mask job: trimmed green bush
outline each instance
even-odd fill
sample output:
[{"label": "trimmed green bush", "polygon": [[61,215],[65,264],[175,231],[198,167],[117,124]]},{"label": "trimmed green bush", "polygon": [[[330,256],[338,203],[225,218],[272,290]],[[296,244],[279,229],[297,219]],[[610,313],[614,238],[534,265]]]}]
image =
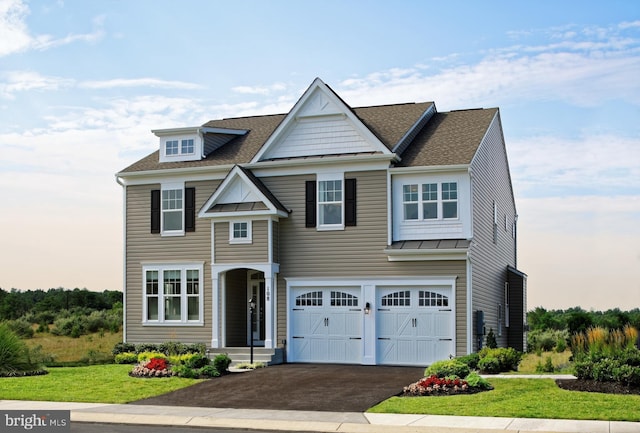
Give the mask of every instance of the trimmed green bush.
[{"label": "trimmed green bush", "polygon": [[219,373],[224,373],[228,371],[228,368],[232,361],[230,357],[226,354],[219,354],[214,357],[212,364],[216,369]]},{"label": "trimmed green bush", "polygon": [[137,354],[137,361],[140,363],[148,361],[154,358],[168,359],[167,358],[167,357],[164,353],[158,352],[142,352]]},{"label": "trimmed green bush", "polygon": [[116,344],[112,350],[112,354],[115,355],[126,352],[137,353],[135,345],[130,343],[129,343],[120,342]]},{"label": "trimmed green bush", "polygon": [[481,358],[478,364],[478,368],[484,373],[495,374],[501,372],[500,364],[499,360],[495,357],[491,356],[486,356]]},{"label": "trimmed green bush", "polygon": [[221,376],[221,373],[212,365],[206,365],[200,370],[200,374],[203,376],[208,377],[217,377]]},{"label": "trimmed green bush", "polygon": [[434,375],[440,378],[450,377],[455,376],[459,378],[465,378],[470,373],[470,369],[468,365],[455,359],[450,360],[436,361],[426,368],[424,375],[427,377]]},{"label": "trimmed green bush", "polygon": [[472,372],[463,379],[470,385],[468,386],[483,389],[492,389],[491,384],[487,380],[483,378],[476,372]]},{"label": "trimmed green bush", "polygon": [[[483,348],[479,353],[480,359],[478,366],[479,370],[493,373],[504,372],[517,370],[519,364],[522,358],[522,353],[519,352],[512,348]],[[493,361],[482,361],[486,358],[496,359],[498,363],[497,367]]]},{"label": "trimmed green bush", "polygon": [[470,354],[462,356],[455,358],[456,361],[461,362],[465,364],[472,370],[474,370],[478,368],[478,363],[480,359],[480,355],[476,352]]},{"label": "trimmed green bush", "polygon": [[139,361],[138,360],[138,355],[132,352],[124,352],[116,354],[114,360],[116,364],[134,364]]}]

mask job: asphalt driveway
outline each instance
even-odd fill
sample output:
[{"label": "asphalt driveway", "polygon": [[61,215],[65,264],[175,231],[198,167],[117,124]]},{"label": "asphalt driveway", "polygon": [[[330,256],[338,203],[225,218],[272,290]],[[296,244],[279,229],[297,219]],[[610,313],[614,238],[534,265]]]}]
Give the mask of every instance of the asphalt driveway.
[{"label": "asphalt driveway", "polygon": [[172,392],[132,403],[139,405],[160,405],[225,408],[291,410],[344,412],[363,412],[372,406],[392,396],[400,394],[405,386],[423,377],[424,367],[365,366],[357,365],[313,364],[282,364],[247,372],[233,373]]}]

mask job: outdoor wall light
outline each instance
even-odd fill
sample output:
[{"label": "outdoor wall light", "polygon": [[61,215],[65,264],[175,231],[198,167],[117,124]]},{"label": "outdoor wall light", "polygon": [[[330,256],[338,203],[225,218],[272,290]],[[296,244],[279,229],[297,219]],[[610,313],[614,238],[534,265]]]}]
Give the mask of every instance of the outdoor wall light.
[{"label": "outdoor wall light", "polygon": [[367,316],[370,313],[371,307],[369,302],[366,302],[364,310],[364,312]]}]

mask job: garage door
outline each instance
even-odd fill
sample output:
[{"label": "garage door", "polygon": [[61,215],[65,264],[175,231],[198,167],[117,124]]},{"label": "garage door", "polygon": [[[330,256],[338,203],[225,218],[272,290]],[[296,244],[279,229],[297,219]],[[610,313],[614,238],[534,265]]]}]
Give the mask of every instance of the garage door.
[{"label": "garage door", "polygon": [[302,289],[292,289],[292,305],[290,314],[291,322],[291,339],[290,362],[323,362],[360,363],[362,356],[362,312],[360,288],[342,288],[320,289],[316,288]]},{"label": "garage door", "polygon": [[454,346],[454,307],[450,288],[379,288],[377,294],[377,355],[379,364],[408,365],[428,365],[438,360],[447,359],[455,353]]}]

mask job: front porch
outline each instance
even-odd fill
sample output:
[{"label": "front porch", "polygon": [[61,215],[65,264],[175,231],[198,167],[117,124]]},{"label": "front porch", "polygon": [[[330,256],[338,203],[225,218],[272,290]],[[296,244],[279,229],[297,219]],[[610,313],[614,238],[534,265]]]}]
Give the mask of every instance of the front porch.
[{"label": "front porch", "polygon": [[[243,363],[250,363],[251,359],[251,347],[227,347],[225,348],[212,348],[207,351],[207,356],[212,359],[219,354],[227,354],[231,359],[231,366],[233,367]],[[254,347],[253,360],[254,363],[261,363],[268,365],[282,364],[286,362],[286,356],[283,348],[274,348]]]}]

